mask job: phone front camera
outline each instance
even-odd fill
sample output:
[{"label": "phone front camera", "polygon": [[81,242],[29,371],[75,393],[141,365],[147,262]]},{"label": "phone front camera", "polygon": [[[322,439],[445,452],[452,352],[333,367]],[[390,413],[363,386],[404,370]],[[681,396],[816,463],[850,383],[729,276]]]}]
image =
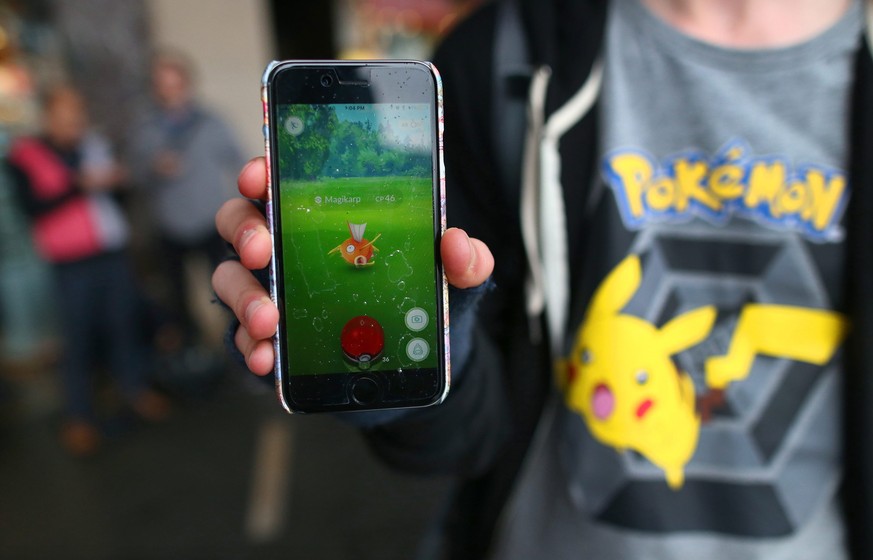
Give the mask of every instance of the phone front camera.
[{"label": "phone front camera", "polygon": [[322,74],[320,82],[323,87],[330,87],[333,83],[333,77],[329,74]]}]

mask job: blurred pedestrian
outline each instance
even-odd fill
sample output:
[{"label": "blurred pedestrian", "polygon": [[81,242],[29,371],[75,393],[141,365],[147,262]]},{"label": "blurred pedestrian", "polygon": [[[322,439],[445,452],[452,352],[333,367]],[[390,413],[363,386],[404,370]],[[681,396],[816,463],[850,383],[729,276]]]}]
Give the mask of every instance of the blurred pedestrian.
[{"label": "blurred pedestrian", "polygon": [[8,160],[23,205],[31,219],[35,245],[42,257],[52,265],[64,343],[60,367],[63,392],[66,402],[66,418],[61,431],[62,444],[74,455],[87,455],[97,450],[101,438],[93,401],[96,359],[103,349],[110,371],[116,377],[123,399],[137,415],[149,420],[161,420],[168,412],[167,400],[149,388],[146,379],[146,354],[139,331],[137,291],[125,251],[129,234],[125,217],[110,193],[121,184],[124,174],[112,156],[108,143],[89,128],[84,100],[78,91],[68,86],[58,86],[50,91],[44,100],[41,136],[17,139],[11,148]]},{"label": "blurred pedestrian", "polygon": [[[158,53],[153,59],[151,72],[154,106],[132,132],[132,167],[135,182],[148,190],[161,247],[161,265],[170,289],[165,301],[170,318],[170,335],[161,338],[173,351],[184,345],[201,342],[202,332],[192,313],[190,295],[200,286],[186,282],[186,269],[194,257],[206,256],[211,271],[221,260],[225,251],[225,244],[215,231],[214,216],[222,201],[233,194],[229,186],[244,160],[233,134],[224,121],[196,101],[194,65],[187,56],[177,51],[167,50]],[[208,288],[208,276],[204,274],[202,287]]]}]

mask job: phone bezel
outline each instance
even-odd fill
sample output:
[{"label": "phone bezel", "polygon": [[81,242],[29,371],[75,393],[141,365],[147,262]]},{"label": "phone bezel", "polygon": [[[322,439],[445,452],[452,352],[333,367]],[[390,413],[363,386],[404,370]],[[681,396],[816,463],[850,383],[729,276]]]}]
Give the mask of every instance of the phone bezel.
[{"label": "phone bezel", "polygon": [[[442,100],[439,74],[431,64],[415,61],[285,61],[268,66],[263,84],[266,147],[269,161],[278,161],[275,136],[278,106],[289,103],[426,103],[430,105],[434,139],[433,148],[432,196],[434,275],[437,311],[433,328],[436,333],[438,364],[436,368],[407,368],[354,373],[346,372],[291,375],[287,368],[293,355],[288,348],[284,313],[280,311],[280,324],[274,340],[277,394],[283,407],[290,412],[345,411],[427,406],[443,401],[450,387],[447,287],[439,252],[439,241],[445,229],[445,196],[442,151]],[[273,257],[271,267],[271,294],[280,310],[284,310],[285,279],[282,266],[281,214],[278,210],[278,170],[268,164],[268,218],[273,239]],[[378,398],[370,402],[357,402],[352,393],[362,384],[378,386]],[[331,76],[332,84],[322,84],[323,76]],[[390,79],[391,87],[383,85]]]}]

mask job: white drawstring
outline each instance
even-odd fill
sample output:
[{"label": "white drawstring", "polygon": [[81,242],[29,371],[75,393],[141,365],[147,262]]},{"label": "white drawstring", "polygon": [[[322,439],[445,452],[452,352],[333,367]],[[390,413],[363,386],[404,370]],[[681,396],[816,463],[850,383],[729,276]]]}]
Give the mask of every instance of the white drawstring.
[{"label": "white drawstring", "polygon": [[520,212],[522,234],[528,262],[528,272],[526,282],[527,313],[531,324],[531,332],[536,342],[540,336],[538,319],[545,306],[542,261],[540,256],[539,235],[539,190],[540,170],[539,163],[544,117],[545,96],[551,72],[548,67],[541,67],[536,69],[532,77],[528,102],[528,123],[523,156],[522,185]]},{"label": "white drawstring", "polygon": [[545,96],[551,72],[548,68],[540,68],[534,73],[529,98],[528,129],[525,146],[522,180],[521,215],[523,237],[529,265],[527,284],[527,312],[532,325],[536,325],[537,329],[532,329],[533,336],[538,336],[538,317],[545,310],[552,354],[554,358],[562,355],[569,305],[569,261],[565,208],[561,178],[560,138],[573,126],[583,119],[595,104],[601,87],[603,70],[601,61],[597,61],[583,87],[544,122]]}]

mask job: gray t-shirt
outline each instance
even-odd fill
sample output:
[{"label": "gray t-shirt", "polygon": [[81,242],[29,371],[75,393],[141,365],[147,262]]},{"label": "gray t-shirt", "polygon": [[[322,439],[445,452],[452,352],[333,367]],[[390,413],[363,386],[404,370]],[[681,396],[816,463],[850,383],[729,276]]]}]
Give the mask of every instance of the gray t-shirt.
[{"label": "gray t-shirt", "polygon": [[567,386],[545,420],[503,519],[495,559],[521,558],[786,560],[846,557],[837,493],[840,477],[840,346],[848,325],[840,309],[843,259],[843,213],[851,192],[846,180],[847,120],[852,60],[861,33],[862,9],[858,1],[834,27],[805,43],[780,49],[738,50],[716,47],[681,34],[648,12],[637,0],[615,0],[609,11],[602,92],[601,183],[594,188],[592,241],[600,245],[606,270],[586,270],[597,287],[574,331],[564,379]]}]

